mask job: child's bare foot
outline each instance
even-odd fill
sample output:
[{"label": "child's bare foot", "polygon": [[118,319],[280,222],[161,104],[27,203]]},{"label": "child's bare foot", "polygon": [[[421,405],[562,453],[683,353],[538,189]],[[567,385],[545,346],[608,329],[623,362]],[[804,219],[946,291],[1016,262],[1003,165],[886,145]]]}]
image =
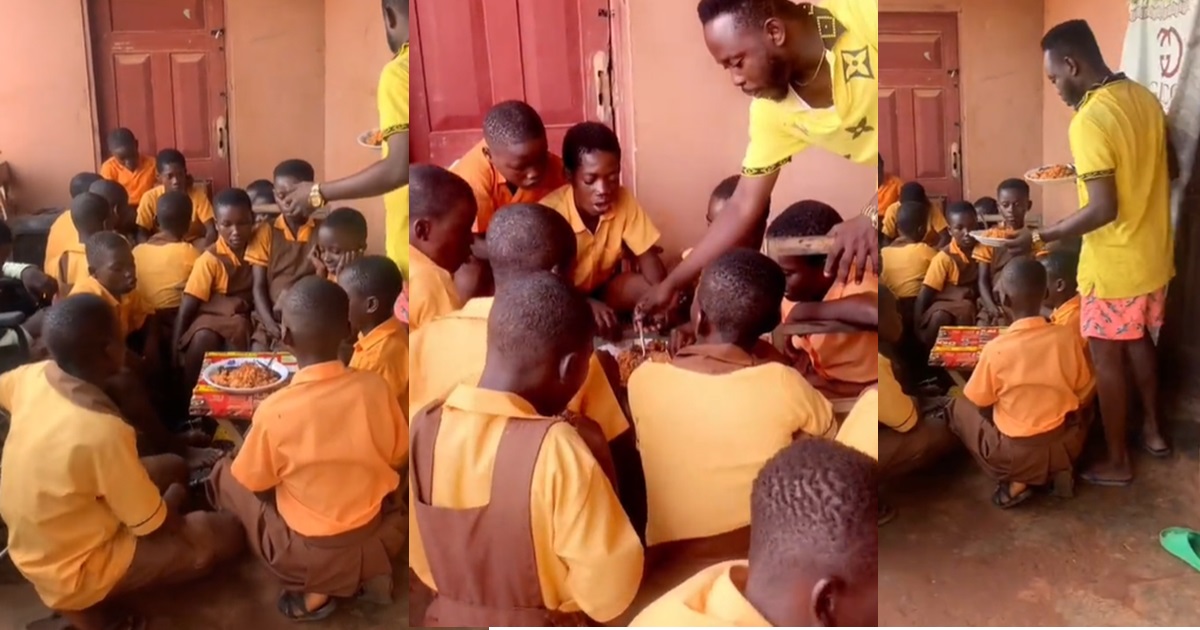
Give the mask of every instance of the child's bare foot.
[{"label": "child's bare foot", "polygon": [[1005,509],[1014,507],[1024,502],[1033,496],[1033,490],[1026,484],[1018,482],[1000,482],[995,491],[992,499],[994,504],[998,507]]},{"label": "child's bare foot", "polygon": [[277,603],[279,612],[289,619],[295,621],[317,621],[325,619],[336,610],[336,601],[326,595],[285,591],[280,597]]},{"label": "child's bare foot", "polygon": [[1156,423],[1148,423],[1143,427],[1142,438],[1142,444],[1144,449],[1151,455],[1155,457],[1168,457],[1171,453],[1171,447],[1159,431]]},{"label": "child's bare foot", "polygon": [[1133,478],[1132,470],[1129,463],[1117,464],[1108,461],[1095,464],[1080,475],[1081,480],[1095,485],[1110,486],[1125,486],[1130,484]]}]

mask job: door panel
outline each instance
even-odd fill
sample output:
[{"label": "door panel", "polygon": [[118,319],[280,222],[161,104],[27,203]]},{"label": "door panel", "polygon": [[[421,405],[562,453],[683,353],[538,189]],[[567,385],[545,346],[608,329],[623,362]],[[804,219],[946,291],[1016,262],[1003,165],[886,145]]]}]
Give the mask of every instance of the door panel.
[{"label": "door panel", "polygon": [[227,114],[223,0],[90,0],[90,15],[93,34],[101,140],[115,127],[128,127],[138,138],[142,152],[151,155],[165,148],[176,148],[186,156],[191,175],[219,190],[229,186],[228,136],[224,125]]},{"label": "door panel", "polygon": [[482,119],[493,104],[510,99],[525,100],[538,110],[546,124],[551,149],[558,153],[565,130],[577,122],[593,119],[611,123],[611,115],[597,108],[600,90],[611,91],[597,83],[592,61],[596,53],[609,53],[608,0],[414,0],[411,38],[413,43],[411,159],[416,162],[431,162],[447,167],[480,140]]},{"label": "door panel", "polygon": [[961,165],[961,119],[958,72],[957,18],[955,14],[931,13],[880,13],[880,151],[888,170],[905,180],[922,182],[930,196],[941,196],[953,201],[962,198]]}]

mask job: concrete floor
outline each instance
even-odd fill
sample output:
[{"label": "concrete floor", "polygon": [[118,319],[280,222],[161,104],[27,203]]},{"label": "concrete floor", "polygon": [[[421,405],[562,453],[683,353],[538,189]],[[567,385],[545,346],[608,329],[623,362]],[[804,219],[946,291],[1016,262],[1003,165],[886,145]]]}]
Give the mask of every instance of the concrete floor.
[{"label": "concrete floor", "polygon": [[1144,455],[1135,459],[1137,478],[1131,487],[1110,489],[1078,484],[1075,499],[1064,500],[1042,495],[1010,511],[993,507],[989,499],[995,486],[965,455],[889,488],[885,498],[900,511],[896,519],[881,530],[879,597],[881,626],[1200,626],[1200,574],[1162,550],[1158,542],[1158,531],[1170,526],[1200,527],[1200,471],[1197,464],[1197,425],[1188,421],[1174,438],[1177,454],[1168,460],[1156,460]]},{"label": "concrete floor", "polygon": [[[280,591],[277,583],[255,559],[247,558],[196,584],[146,593],[131,601],[130,607],[146,617],[149,630],[293,630],[298,626],[277,613],[275,603]],[[339,608],[328,620],[303,625],[307,628],[334,630],[391,630],[408,628],[407,588],[402,580],[407,576],[407,569],[397,572],[396,602],[388,606],[350,601],[339,602]],[[22,630],[28,622],[45,617],[49,613],[41,604],[33,590],[6,559],[0,563],[0,630]],[[407,561],[403,560],[396,565],[406,567]]]}]

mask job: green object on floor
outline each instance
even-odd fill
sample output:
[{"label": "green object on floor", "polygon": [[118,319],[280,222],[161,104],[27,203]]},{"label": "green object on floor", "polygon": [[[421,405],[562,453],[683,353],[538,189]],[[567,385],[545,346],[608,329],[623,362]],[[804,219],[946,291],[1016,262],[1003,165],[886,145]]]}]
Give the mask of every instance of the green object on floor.
[{"label": "green object on floor", "polygon": [[1163,530],[1160,534],[1160,543],[1165,550],[1186,563],[1194,569],[1200,572],[1200,532],[1185,528],[1174,527]]}]

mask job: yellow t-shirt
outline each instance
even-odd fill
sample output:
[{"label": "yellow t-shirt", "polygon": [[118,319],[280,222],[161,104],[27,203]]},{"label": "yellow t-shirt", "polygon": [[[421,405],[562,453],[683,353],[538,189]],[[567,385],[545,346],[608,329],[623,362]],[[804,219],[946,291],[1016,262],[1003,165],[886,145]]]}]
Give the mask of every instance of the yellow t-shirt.
[{"label": "yellow t-shirt", "polygon": [[50,609],[72,611],[83,610],[103,600],[126,573],[133,559],[138,537],[149,535],[161,527],[167,516],[167,507],[138,457],[135,431],[100,390],[63,372],[55,363],[43,362],[17,368],[0,376],[0,406],[12,414],[12,426],[3,455],[4,476],[0,477],[0,514],[8,528],[8,546],[12,561]]},{"label": "yellow t-shirt", "polygon": [[834,33],[826,39],[828,71],[832,71],[833,107],[826,109],[812,109],[793,92],[786,100],[754,99],[750,107],[750,140],[743,163],[742,174],[748,176],[763,176],[777,171],[795,155],[811,146],[818,146],[859,164],[876,164],[878,152],[878,0],[825,0],[817,10],[828,12],[835,19]]},{"label": "yellow t-shirt", "polygon": [[594,232],[586,227],[576,206],[572,189],[570,183],[549,194],[541,203],[555,210],[567,219],[576,235],[577,251],[573,280],[575,286],[587,294],[604,285],[611,279],[622,256],[623,247],[628,248],[633,255],[640,256],[652,248],[660,238],[659,232],[631,192],[622,186],[610,211],[600,217]]},{"label": "yellow t-shirt", "polygon": [[1078,271],[1079,293],[1105,299],[1129,298],[1151,293],[1165,286],[1174,274],[1172,229],[1170,223],[1170,189],[1167,156],[1166,121],[1160,102],[1149,90],[1132,80],[1121,78],[1094,89],[1085,96],[1069,126],[1070,147],[1078,175],[1077,188],[1081,208],[1088,206],[1087,180],[1115,177],[1118,215],[1115,221],[1084,236]]},{"label": "yellow t-shirt", "polygon": [[880,277],[885,286],[899,299],[916,297],[919,293],[923,282],[933,260],[939,252],[925,243],[887,246],[880,250],[883,261],[883,269]]},{"label": "yellow t-shirt", "polygon": [[[405,43],[396,57],[385,66],[379,80],[377,98],[380,131],[383,140],[382,159],[388,158],[387,139],[396,134],[409,132],[409,44]],[[395,261],[407,279],[409,271],[409,199],[408,185],[384,195],[386,247],[387,256]]]}]

